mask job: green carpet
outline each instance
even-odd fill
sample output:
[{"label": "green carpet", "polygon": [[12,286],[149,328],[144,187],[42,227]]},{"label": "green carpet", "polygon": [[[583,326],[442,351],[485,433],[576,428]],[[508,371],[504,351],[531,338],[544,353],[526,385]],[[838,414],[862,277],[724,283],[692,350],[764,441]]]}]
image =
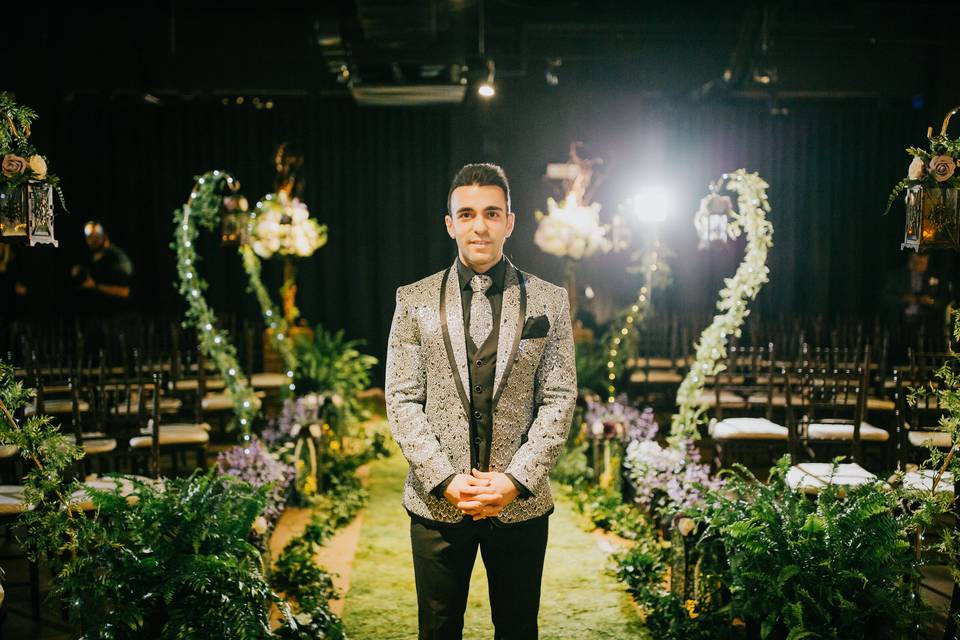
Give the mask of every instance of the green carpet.
[{"label": "green carpet", "polygon": [[[408,465],[397,450],[390,458],[373,463],[369,480],[370,500],[366,510],[343,616],[351,640],[411,640],[417,636],[417,608],[409,536],[409,519],[401,504],[402,488]],[[551,519],[540,612],[540,638],[546,640],[646,638],[646,634],[619,583],[605,572],[607,559],[592,537],[580,528],[579,518],[567,502],[560,500]],[[478,554],[465,621],[464,640],[487,640],[493,636],[485,574]]]}]

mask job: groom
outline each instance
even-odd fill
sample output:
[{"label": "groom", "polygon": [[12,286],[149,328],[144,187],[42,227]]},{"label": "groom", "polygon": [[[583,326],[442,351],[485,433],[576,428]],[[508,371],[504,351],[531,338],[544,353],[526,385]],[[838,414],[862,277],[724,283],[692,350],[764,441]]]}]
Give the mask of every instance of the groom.
[{"label": "groom", "polygon": [[448,197],[447,230],[458,246],[458,257],[451,267],[398,290],[387,355],[385,392],[389,422],[410,468],[404,491],[404,504],[411,517],[411,536],[418,603],[420,640],[460,640],[471,574],[478,547],[487,571],[495,640],[535,640],[549,515],[553,509],[549,475],[565,443],[577,394],[574,348],[566,290],[520,271],[503,254],[503,244],[515,228],[508,183],[502,168],[488,163],[464,166],[454,178]]}]

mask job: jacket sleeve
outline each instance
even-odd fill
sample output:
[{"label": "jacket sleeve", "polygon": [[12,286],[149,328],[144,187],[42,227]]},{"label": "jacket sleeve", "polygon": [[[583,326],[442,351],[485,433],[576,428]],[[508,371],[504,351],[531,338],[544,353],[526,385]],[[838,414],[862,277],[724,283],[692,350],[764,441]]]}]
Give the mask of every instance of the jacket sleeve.
[{"label": "jacket sleeve", "polygon": [[529,429],[527,441],[515,453],[505,472],[511,475],[531,492],[536,493],[541,484],[546,481],[565,445],[577,396],[577,387],[574,348],[568,298],[565,291],[558,290],[557,296],[562,296],[562,300],[549,332],[540,363],[535,375],[535,417]]},{"label": "jacket sleeve", "polygon": [[431,429],[425,413],[426,390],[427,382],[423,349],[417,323],[404,300],[401,287],[397,292],[396,307],[388,342],[385,379],[385,395],[388,418],[393,436],[407,460],[414,475],[425,491],[433,491],[441,482],[457,472]]}]

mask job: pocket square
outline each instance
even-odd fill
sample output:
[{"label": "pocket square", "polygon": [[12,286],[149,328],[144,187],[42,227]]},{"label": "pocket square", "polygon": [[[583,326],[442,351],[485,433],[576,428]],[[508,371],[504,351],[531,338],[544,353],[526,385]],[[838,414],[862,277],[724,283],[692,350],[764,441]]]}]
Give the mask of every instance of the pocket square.
[{"label": "pocket square", "polygon": [[550,323],[548,318],[544,315],[532,317],[526,319],[521,335],[521,339],[539,338],[547,336],[550,328]]}]

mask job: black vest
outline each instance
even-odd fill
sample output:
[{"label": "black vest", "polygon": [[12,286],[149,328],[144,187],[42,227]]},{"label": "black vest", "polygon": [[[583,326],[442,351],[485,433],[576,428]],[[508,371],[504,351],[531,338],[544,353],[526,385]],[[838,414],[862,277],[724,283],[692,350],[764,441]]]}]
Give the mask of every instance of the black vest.
[{"label": "black vest", "polygon": [[492,329],[483,345],[478,349],[467,331],[466,336],[469,376],[469,392],[471,409],[470,424],[471,466],[481,471],[489,471],[489,464],[493,425],[493,402],[499,331],[499,317],[495,317]]}]

